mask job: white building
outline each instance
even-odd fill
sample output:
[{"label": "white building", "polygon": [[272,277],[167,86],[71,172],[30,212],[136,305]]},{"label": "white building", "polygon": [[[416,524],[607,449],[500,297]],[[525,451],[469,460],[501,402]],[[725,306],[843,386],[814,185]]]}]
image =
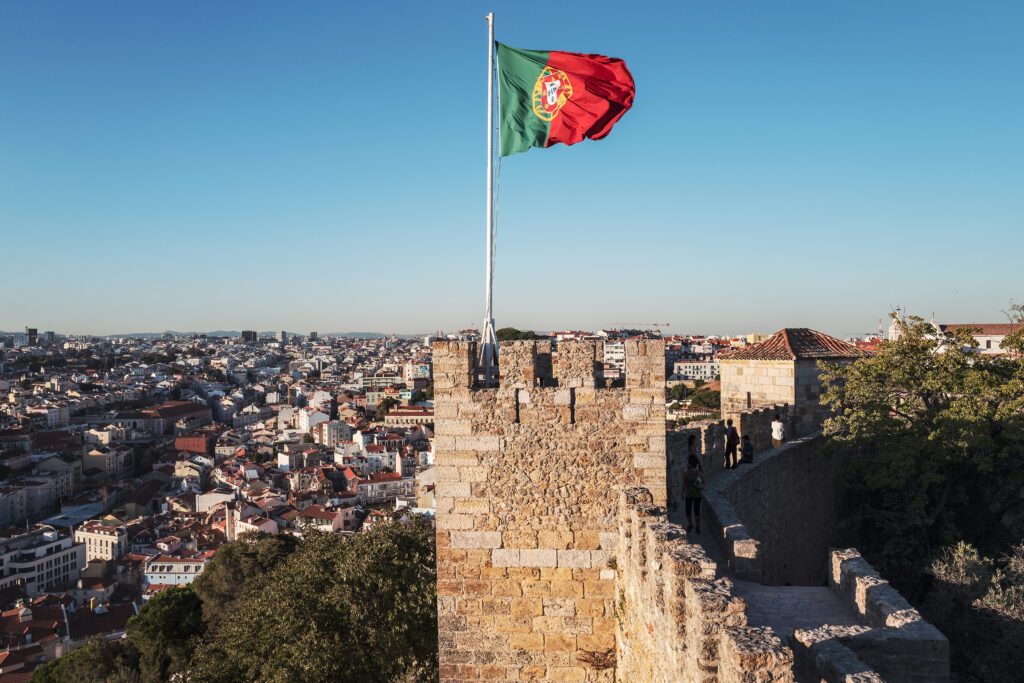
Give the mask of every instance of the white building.
[{"label": "white building", "polygon": [[21,584],[27,595],[32,596],[42,592],[63,588],[76,581],[85,565],[85,546],[75,542],[68,531],[58,530],[51,526],[41,525],[28,532],[0,540],[0,591]]},{"label": "white building", "polygon": [[673,379],[686,380],[698,380],[709,381],[720,375],[720,364],[718,359],[708,361],[688,360],[675,361],[673,369]]},{"label": "white building", "polygon": [[123,525],[109,525],[93,520],[83,524],[75,531],[74,536],[76,542],[82,544],[85,548],[86,562],[93,559],[110,560],[117,559],[127,551],[129,547],[127,531]]},{"label": "white building", "polygon": [[298,411],[296,418],[296,429],[303,433],[309,433],[314,426],[329,420],[329,416],[321,411],[313,409],[307,408]]},{"label": "white building", "polygon": [[150,584],[177,585],[183,585],[190,584],[204,569],[210,558],[206,552],[193,557],[185,557],[165,555],[156,556],[147,562],[144,574],[146,583]]},{"label": "white building", "polygon": [[351,428],[345,422],[338,420],[332,420],[319,423],[312,428],[314,442],[333,449],[338,445],[345,442],[351,441]]},{"label": "white building", "polygon": [[[947,324],[939,325],[940,330],[945,333],[950,333],[957,330],[970,329],[977,344],[975,350],[984,355],[1001,355],[1007,352],[1001,348],[1005,337],[1014,331],[1014,325],[1003,323],[992,324],[978,323],[966,323],[962,324]],[[1016,325],[1017,330],[1021,329],[1021,325]]]},{"label": "white building", "polygon": [[625,369],[625,340],[609,340],[604,342],[604,357],[603,362],[606,370],[611,369],[622,371]]}]

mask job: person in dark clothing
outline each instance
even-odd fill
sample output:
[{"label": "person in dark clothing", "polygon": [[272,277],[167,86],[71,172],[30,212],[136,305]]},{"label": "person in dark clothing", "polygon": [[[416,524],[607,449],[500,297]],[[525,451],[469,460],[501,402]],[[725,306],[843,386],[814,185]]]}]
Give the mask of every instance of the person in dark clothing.
[{"label": "person in dark clothing", "polygon": [[740,441],[739,433],[733,425],[733,419],[728,419],[726,424],[727,428],[726,441],[726,446],[724,462],[724,468],[728,469],[736,467],[738,463],[737,452]]},{"label": "person in dark clothing", "polygon": [[687,455],[689,460],[691,457],[699,459],[699,454],[697,448],[697,438],[695,434],[690,434],[688,438]]},{"label": "person in dark clothing", "polygon": [[749,435],[743,435],[740,450],[740,464],[753,464],[754,449]]},{"label": "person in dark clothing", "polygon": [[700,525],[703,481],[703,470],[697,457],[691,454],[688,458],[687,466],[684,476],[684,506],[687,522],[687,532],[692,531],[694,527],[692,519],[696,518],[696,532],[701,533]]}]

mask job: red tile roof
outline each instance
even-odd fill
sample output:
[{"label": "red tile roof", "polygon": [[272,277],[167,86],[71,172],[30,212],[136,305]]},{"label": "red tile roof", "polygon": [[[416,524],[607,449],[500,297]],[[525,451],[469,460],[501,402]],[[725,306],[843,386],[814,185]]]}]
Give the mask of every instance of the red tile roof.
[{"label": "red tile roof", "polygon": [[[997,336],[1002,335],[1007,335],[1013,332],[1013,325],[1005,323],[988,324],[982,323],[964,323],[960,324],[946,324],[940,325],[940,329],[944,332],[950,332],[962,329],[969,329],[976,332],[977,334]],[[1015,329],[1020,330],[1022,325],[1017,324]]]},{"label": "red tile roof", "polygon": [[790,360],[813,359],[853,359],[871,356],[871,352],[854,346],[823,333],[807,328],[784,328],[762,342],[740,349],[720,354],[721,360]]}]

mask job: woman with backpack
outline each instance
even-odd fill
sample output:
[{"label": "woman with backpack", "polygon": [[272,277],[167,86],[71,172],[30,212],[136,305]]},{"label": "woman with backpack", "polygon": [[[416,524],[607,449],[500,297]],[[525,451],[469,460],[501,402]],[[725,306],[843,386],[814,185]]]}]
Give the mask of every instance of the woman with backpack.
[{"label": "woman with backpack", "polygon": [[696,533],[702,533],[700,528],[703,478],[703,470],[698,458],[691,454],[688,458],[686,470],[684,474],[684,506],[687,523],[687,532],[693,531],[694,527],[691,519],[696,518]]}]

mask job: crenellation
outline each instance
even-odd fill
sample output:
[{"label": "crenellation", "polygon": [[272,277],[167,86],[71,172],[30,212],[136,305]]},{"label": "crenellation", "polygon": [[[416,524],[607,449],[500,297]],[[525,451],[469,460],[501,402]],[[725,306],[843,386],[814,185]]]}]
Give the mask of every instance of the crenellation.
[{"label": "crenellation", "polygon": [[[436,390],[435,401],[450,424],[438,424],[436,440],[438,559],[455,567],[439,568],[438,602],[460,619],[445,619],[439,624],[443,637],[455,633],[456,648],[441,647],[442,670],[464,678],[442,676],[442,680],[477,680],[484,670],[456,668],[470,661],[507,657],[515,681],[529,665],[529,675],[546,680],[612,680],[613,672],[593,664],[594,652],[613,649],[616,632],[614,550],[618,536],[618,486],[647,486],[655,503],[666,499],[664,421],[663,383],[656,387],[658,359],[645,358],[646,385],[633,389],[604,387],[599,380],[600,345],[588,342],[563,342],[557,349],[555,373],[550,373],[551,346],[531,341],[501,344],[499,388],[473,388],[470,345],[446,342],[437,345],[441,370],[448,381]],[[633,352],[655,357],[664,348],[653,344]],[[479,627],[491,634],[488,640],[465,637]]]},{"label": "crenellation", "polygon": [[[721,535],[736,580],[764,581],[794,571],[782,562],[792,547],[744,523],[745,514],[769,503],[772,494],[815,484],[797,470],[816,473],[827,464],[796,443],[754,459],[754,465],[723,472],[725,424],[708,421],[665,433],[664,344],[653,340],[627,341],[625,386],[605,386],[598,369],[599,345],[591,342],[561,342],[553,354],[550,342],[523,341],[501,344],[499,388],[476,387],[475,348],[470,343],[442,342],[435,345],[435,368],[445,380],[435,387],[436,434],[435,445],[440,681],[698,681],[702,683],[791,682],[803,666],[820,680],[873,681],[876,668],[900,680],[909,669],[899,659],[907,656],[929,680],[941,680],[941,666],[948,666],[948,644],[882,580],[855,555],[839,550],[833,557],[834,590],[860,605],[866,626],[839,632],[795,632],[792,649],[769,627],[748,625],[747,605],[705,550],[667,517],[666,506],[681,506],[679,486],[691,434],[707,473],[732,491],[704,489],[707,528]],[[752,437],[757,454],[770,450],[770,423],[776,412],[790,416],[789,405],[771,405],[735,412],[738,430]],[[824,517],[801,523],[794,536],[817,531]],[[764,363],[765,378],[786,380],[785,371]],[[801,494],[808,504],[817,504],[815,495]],[[759,488],[749,472],[764,475]],[[868,677],[856,679],[858,665]]]}]

